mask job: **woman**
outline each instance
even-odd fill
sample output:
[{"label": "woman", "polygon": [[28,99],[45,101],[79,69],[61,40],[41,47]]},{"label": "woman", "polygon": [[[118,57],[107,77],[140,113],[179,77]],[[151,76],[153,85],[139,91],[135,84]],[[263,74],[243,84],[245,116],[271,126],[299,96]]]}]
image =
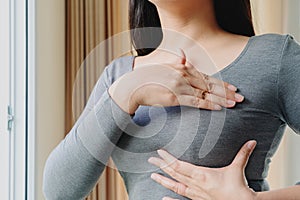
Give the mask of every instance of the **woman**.
[{"label": "woman", "polygon": [[[47,199],[82,199],[90,192],[111,156],[124,179],[130,199],[160,199],[166,196],[177,199],[186,199],[151,180],[151,173],[156,170],[163,175],[167,174],[148,163],[147,158],[157,156],[156,150],[163,148],[182,160],[198,166],[218,168],[229,165],[242,145],[248,140],[256,140],[258,144],[249,161],[245,173],[249,186],[256,191],[265,191],[269,189],[265,180],[270,160],[278,146],[286,124],[299,133],[300,127],[299,112],[300,84],[297,80],[300,74],[300,47],[290,36],[272,35],[254,36],[249,1],[233,0],[229,1],[195,0],[178,1],[170,0],[130,0],[130,18],[131,28],[137,28],[132,31],[132,41],[139,55],[123,57],[114,61],[106,68],[99,79],[84,111],[66,138],[56,147],[47,160],[44,175],[44,192]],[[216,66],[216,70],[211,70],[210,64],[202,53],[204,48]],[[143,29],[143,27],[159,27],[163,29]],[[295,186],[292,194],[300,190]],[[235,85],[240,89],[238,95]]]}]

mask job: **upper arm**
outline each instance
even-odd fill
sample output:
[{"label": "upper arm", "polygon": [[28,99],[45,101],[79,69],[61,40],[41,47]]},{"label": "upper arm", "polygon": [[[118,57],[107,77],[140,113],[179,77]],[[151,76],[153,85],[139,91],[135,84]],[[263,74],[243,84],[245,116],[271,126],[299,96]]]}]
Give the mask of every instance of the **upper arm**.
[{"label": "upper arm", "polygon": [[111,66],[109,65],[107,66],[106,66],[101,74],[93,88],[91,93],[86,104],[84,109],[77,120],[74,126],[75,128],[81,122],[90,111],[92,111],[92,110],[103,94],[109,87],[108,74],[108,66]]},{"label": "upper arm", "polygon": [[287,36],[282,53],[281,63],[278,75],[278,100],[280,105],[282,118],[296,133],[300,133],[300,46],[291,36]]}]

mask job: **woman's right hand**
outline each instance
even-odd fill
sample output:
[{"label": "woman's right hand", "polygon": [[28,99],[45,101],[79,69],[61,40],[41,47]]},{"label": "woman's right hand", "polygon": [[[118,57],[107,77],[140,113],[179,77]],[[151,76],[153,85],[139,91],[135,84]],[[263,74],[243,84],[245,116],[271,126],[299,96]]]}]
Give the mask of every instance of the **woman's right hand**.
[{"label": "woman's right hand", "polygon": [[116,103],[125,111],[131,114],[135,112],[139,105],[152,106],[173,106],[182,105],[211,110],[220,110],[224,107],[234,107],[237,102],[243,102],[244,97],[236,93],[236,87],[230,84],[206,75],[200,72],[194,67],[186,63],[186,59],[184,55],[174,64],[160,64],[142,67],[140,67],[129,73],[127,73],[114,82],[112,86],[109,89],[109,93]]}]

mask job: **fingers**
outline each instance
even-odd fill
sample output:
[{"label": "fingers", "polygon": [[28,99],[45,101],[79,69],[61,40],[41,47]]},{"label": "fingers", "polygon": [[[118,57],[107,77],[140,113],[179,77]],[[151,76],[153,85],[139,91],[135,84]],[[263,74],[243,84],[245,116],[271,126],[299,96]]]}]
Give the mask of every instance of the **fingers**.
[{"label": "fingers", "polygon": [[158,150],[158,153],[162,159],[154,157],[152,157],[148,160],[150,163],[159,167],[166,173],[178,181],[183,183],[188,186],[193,185],[197,185],[199,184],[199,180],[195,180],[194,177],[195,174],[199,174],[200,172],[200,168],[196,166],[186,162],[181,161],[177,159],[167,152],[163,150]]},{"label": "fingers", "polygon": [[209,99],[202,99],[203,97],[194,96],[190,95],[182,95],[178,97],[178,100],[180,105],[189,106],[197,108],[205,109],[210,110],[221,110],[222,108],[221,106],[208,100]]},{"label": "fingers", "polygon": [[187,61],[186,56],[183,50],[179,49],[180,58],[180,62],[176,62],[181,64],[173,66],[179,70],[182,70],[189,74],[192,77],[189,79],[189,83],[194,87],[208,92],[217,96],[232,100],[232,101],[241,102],[245,99],[244,98],[241,94],[236,94],[237,88],[234,86],[228,83],[199,72],[196,68],[189,63]]},{"label": "fingers", "polygon": [[150,163],[159,167],[166,173],[170,175],[170,176],[178,181],[182,182],[186,184],[192,181],[190,178],[180,173],[178,173],[168,164],[163,160],[158,158],[153,157],[148,160]]},{"label": "fingers", "polygon": [[180,57],[179,55],[180,59],[180,62],[178,62],[184,65],[186,64],[186,56],[183,50],[181,49],[179,49],[179,51]]},{"label": "fingers", "polygon": [[243,169],[245,169],[246,166],[250,156],[254,149],[256,145],[256,141],[250,141],[246,143],[245,143],[238,153],[237,154],[231,165],[235,165]]},{"label": "fingers", "polygon": [[191,177],[191,174],[194,170],[196,166],[193,165],[189,163],[181,161],[176,158],[166,151],[162,150],[159,150],[157,151],[160,157],[163,158],[166,163],[177,172],[178,172],[188,177]]},{"label": "fingers", "polygon": [[202,191],[197,191],[194,189],[189,188],[185,185],[183,184],[170,179],[155,173],[154,172],[151,176],[152,179],[166,188],[182,196],[189,197],[187,198],[194,199],[200,199],[198,200],[204,199],[200,197]]},{"label": "fingers", "polygon": [[[187,90],[183,91],[184,94],[192,96],[193,98],[197,97],[204,100],[209,101],[207,102],[211,103],[225,107],[230,108],[230,107],[234,107],[236,105],[236,101],[235,101],[218,96],[214,94],[209,93],[203,90],[195,89],[197,88],[192,88],[191,90]],[[206,109],[208,109],[207,107]]]},{"label": "fingers", "polygon": [[187,194],[186,195],[187,186],[184,185],[184,184],[176,182],[176,181],[170,179],[155,173],[153,173],[152,175],[151,173],[151,178],[155,181],[160,184],[166,188],[171,190],[178,194],[183,195],[181,196],[186,196]]},{"label": "fingers", "polygon": [[[177,159],[167,152],[163,150],[157,150],[158,153],[162,159],[153,157],[148,160],[151,164],[158,166],[160,168],[166,173],[176,180],[188,186],[192,186],[197,185],[199,184],[199,176],[202,172],[203,171],[199,167],[186,162],[181,161]],[[196,175],[198,178],[195,178]]]},{"label": "fingers", "polygon": [[161,200],[180,200],[178,199],[174,199],[169,197],[165,197]]},{"label": "fingers", "polygon": [[239,94],[236,93],[236,87],[229,84],[213,78],[208,76],[207,77],[205,80],[202,80],[196,77],[191,78],[189,82],[193,87],[206,90],[207,91],[211,94],[227,99],[238,102],[242,102],[244,99],[244,97]]},{"label": "fingers", "polygon": [[[185,79],[185,83],[183,88],[181,89],[186,92],[184,93],[192,95],[193,90],[188,89],[189,85],[190,86],[201,91],[206,91],[214,96],[221,97],[218,99],[222,100],[222,104],[218,104],[226,107],[232,107],[236,104],[232,105],[232,101],[237,102],[242,102],[244,99],[244,97],[236,92],[237,88],[234,86],[222,81],[206,75],[199,72],[193,66],[189,66],[181,64],[177,64],[175,65],[169,66],[175,68],[180,75],[181,78]],[[231,101],[229,105],[230,106],[226,105],[227,103],[227,99]],[[196,72],[199,75],[195,75]],[[219,101],[215,102],[213,103],[218,103]]]},{"label": "fingers", "polygon": [[206,98],[207,100],[219,105],[223,106],[224,107],[230,108],[235,106],[236,104],[236,102],[232,100],[223,98],[215,95],[213,94],[209,94],[209,92],[206,96]]}]

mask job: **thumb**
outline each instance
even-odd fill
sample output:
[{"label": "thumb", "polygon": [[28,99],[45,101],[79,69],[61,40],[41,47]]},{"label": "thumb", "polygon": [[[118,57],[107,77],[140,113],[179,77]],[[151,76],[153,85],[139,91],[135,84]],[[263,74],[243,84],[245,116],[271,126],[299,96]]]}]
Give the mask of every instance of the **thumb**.
[{"label": "thumb", "polygon": [[185,65],[187,61],[186,58],[185,51],[184,53],[183,49],[179,48],[178,50],[179,56],[179,60],[176,62],[180,62],[178,63]]},{"label": "thumb", "polygon": [[252,140],[253,141],[249,141],[243,145],[243,146],[237,154],[231,165],[234,165],[239,167],[243,169],[244,170],[248,162],[249,158],[253,151],[256,145],[256,141]]}]

